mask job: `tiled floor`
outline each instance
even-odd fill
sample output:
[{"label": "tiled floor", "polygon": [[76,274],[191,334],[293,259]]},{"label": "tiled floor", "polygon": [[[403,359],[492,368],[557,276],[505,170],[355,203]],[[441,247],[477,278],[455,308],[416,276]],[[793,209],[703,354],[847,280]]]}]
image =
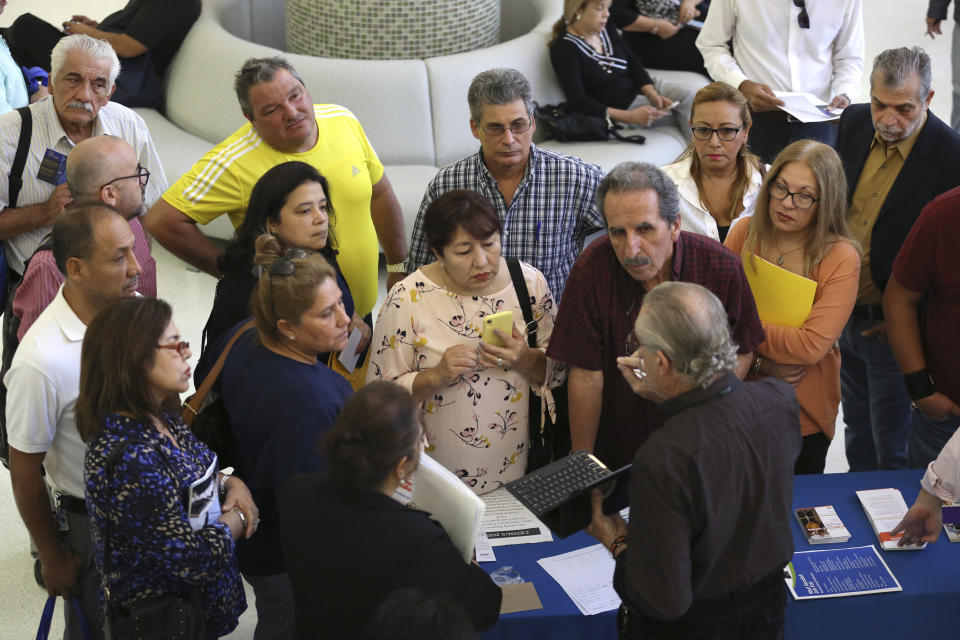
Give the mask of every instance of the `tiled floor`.
[{"label": "tiled floor", "polygon": [[[45,595],[34,583],[26,533],[13,503],[8,473],[0,468],[0,640],[34,637]],[[873,56],[884,48],[916,44],[925,47],[934,59],[934,90],[933,109],[941,118],[948,119],[950,104],[950,31],[953,21],[944,22],[945,35],[933,42],[923,37],[926,0],[865,0],[867,69]],[[172,304],[176,321],[183,335],[195,345],[199,345],[201,331],[211,304],[215,283],[212,278],[188,268],[160,247],[156,247],[154,253],[158,267],[159,295]],[[30,12],[54,23],[68,19],[74,13],[83,13],[97,19],[126,4],[126,0],[11,0],[0,20],[0,26],[8,26],[19,13]],[[838,421],[838,433],[828,456],[827,471],[841,472],[847,469],[842,447],[842,421]],[[242,617],[240,627],[230,638],[252,638],[255,617],[252,594],[248,593],[250,610]],[[50,638],[58,638],[63,631],[58,614]],[[865,72],[863,100],[867,94],[867,76]]]}]

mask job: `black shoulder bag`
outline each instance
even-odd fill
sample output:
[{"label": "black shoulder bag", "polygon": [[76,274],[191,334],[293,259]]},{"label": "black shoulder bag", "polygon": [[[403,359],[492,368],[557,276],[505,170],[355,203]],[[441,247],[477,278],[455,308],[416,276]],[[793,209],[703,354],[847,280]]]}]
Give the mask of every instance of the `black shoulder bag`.
[{"label": "black shoulder bag", "polygon": [[[144,598],[122,605],[112,602],[107,578],[112,572],[108,569],[112,559],[110,547],[109,518],[106,518],[107,528],[103,533],[104,545],[104,572],[103,581],[104,597],[105,635],[108,640],[208,640],[198,588],[192,587],[189,600],[171,594]],[[154,449],[152,444],[145,440],[133,438],[125,440],[116,445],[105,461],[104,466],[108,478],[120,455],[131,445],[138,444]],[[176,473],[166,456],[160,451],[160,457],[171,476],[177,478]]]},{"label": "black shoulder bag", "polygon": [[611,138],[626,142],[641,144],[645,143],[645,137],[639,134],[624,136],[619,131],[620,127],[604,117],[590,115],[568,110],[566,102],[559,105],[540,105],[534,102],[535,120],[546,128],[548,136],[560,142],[593,141],[607,140]]},{"label": "black shoulder bag", "polygon": [[[551,462],[553,457],[553,448],[554,432],[549,413],[541,420],[542,412],[542,405],[541,398],[528,389],[529,405],[529,440],[528,459],[526,471],[528,473]],[[530,297],[522,272],[519,259],[513,258],[506,258],[507,264],[523,315],[527,330],[528,344],[530,348],[537,348],[537,340],[538,326],[533,316]]]}]

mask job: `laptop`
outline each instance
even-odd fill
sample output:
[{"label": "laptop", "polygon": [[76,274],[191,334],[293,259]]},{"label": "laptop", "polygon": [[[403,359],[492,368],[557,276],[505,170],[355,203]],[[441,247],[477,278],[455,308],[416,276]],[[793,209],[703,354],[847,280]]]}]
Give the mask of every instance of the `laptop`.
[{"label": "laptop", "polygon": [[580,450],[507,484],[506,489],[548,526],[555,535],[563,539],[588,526],[592,518],[591,494],[595,487],[604,492],[603,512],[607,514],[616,513],[629,505],[629,483],[631,464],[613,472],[592,454]]}]

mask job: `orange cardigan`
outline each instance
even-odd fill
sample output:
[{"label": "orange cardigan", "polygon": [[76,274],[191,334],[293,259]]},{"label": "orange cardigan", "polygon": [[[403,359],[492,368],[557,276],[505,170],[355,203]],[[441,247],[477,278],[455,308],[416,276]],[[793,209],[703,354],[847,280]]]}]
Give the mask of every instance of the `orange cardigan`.
[{"label": "orange cardigan", "polygon": [[[810,315],[801,327],[796,328],[762,322],[767,338],[757,349],[759,355],[784,364],[801,364],[806,366],[807,373],[795,389],[801,409],[800,421],[804,437],[821,431],[829,438],[833,438],[840,399],[840,355],[837,341],[851,313],[857,298],[860,268],[860,255],[848,240],[841,240],[832,247],[812,272],[811,278],[818,283]],[[740,256],[745,241],[749,225],[747,220],[742,220],[730,230],[725,242],[726,246]]]}]

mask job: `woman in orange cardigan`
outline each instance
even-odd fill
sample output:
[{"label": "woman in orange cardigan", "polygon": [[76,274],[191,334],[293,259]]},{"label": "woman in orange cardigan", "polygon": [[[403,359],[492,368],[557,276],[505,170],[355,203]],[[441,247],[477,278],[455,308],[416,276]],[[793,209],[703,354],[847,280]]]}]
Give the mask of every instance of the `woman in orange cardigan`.
[{"label": "woman in orange cardigan", "polygon": [[840,356],[837,341],[856,301],[860,268],[860,247],[850,236],[846,222],[847,183],[840,159],[830,146],[809,140],[800,140],[788,146],[779,154],[763,182],[754,214],[748,221],[741,221],[730,230],[725,245],[742,256],[745,264],[756,256],[816,282],[817,286],[810,314],[800,327],[790,327],[762,321],[767,340],[758,347],[752,370],[754,375],[773,375],[794,385],[801,410],[800,417],[804,445],[795,466],[795,473],[822,473],[828,448],[833,436],[840,398]]}]

